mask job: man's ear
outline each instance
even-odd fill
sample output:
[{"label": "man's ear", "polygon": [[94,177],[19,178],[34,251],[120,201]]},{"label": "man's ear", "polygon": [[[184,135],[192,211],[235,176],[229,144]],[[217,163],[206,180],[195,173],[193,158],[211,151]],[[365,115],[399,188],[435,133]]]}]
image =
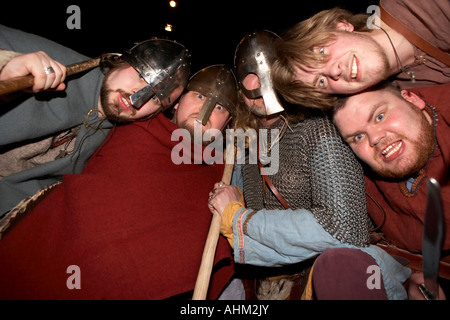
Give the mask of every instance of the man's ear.
[{"label": "man's ear", "polygon": [[343,31],[352,32],[354,31],[354,26],[350,23],[344,20],[336,23],[336,29],[339,30]]},{"label": "man's ear", "polygon": [[425,108],[426,104],[424,100],[419,97],[419,96],[412,92],[407,90],[401,90],[401,94],[403,98],[404,99],[415,105],[420,109],[422,110]]}]

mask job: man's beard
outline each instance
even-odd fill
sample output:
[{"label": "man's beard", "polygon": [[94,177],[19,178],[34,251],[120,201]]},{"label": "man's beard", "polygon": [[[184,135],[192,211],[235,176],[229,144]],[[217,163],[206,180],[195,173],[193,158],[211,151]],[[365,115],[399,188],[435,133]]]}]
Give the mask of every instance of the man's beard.
[{"label": "man's beard", "polygon": [[385,51],[381,45],[368,35],[364,33],[353,33],[354,36],[362,38],[367,40],[371,43],[371,47],[374,48],[376,53],[380,60],[380,65],[376,70],[372,70],[371,75],[369,75],[370,79],[374,82],[368,85],[368,87],[375,85],[381,81],[388,79],[390,75],[390,68],[389,61],[387,55]]},{"label": "man's beard", "polygon": [[251,105],[249,106],[248,107],[253,114],[259,117],[266,117],[267,115],[267,111],[265,107],[258,106],[254,100],[253,100]]},{"label": "man's beard", "polygon": [[[421,134],[417,140],[411,142],[414,147],[414,151],[415,159],[407,158],[407,164],[403,164],[401,169],[387,169],[385,168],[374,170],[376,173],[385,178],[404,179],[412,176],[421,170],[425,166],[433,152],[435,147],[434,127],[430,124],[420,110],[419,110],[414,107],[421,116],[420,130]],[[401,137],[403,140],[405,137]]]},{"label": "man's beard", "polygon": [[196,130],[195,129],[195,125],[203,126],[199,123],[200,124],[195,123],[193,126],[192,121],[193,120],[188,119],[179,123],[179,127],[186,130],[189,134],[191,139],[191,142],[196,143],[201,141],[196,141],[200,139],[199,138],[202,140],[201,143],[204,147],[205,146],[209,145],[213,140],[214,142],[214,138],[210,141],[204,141],[203,138],[203,131],[201,128],[197,129],[197,134],[198,136],[200,132],[202,134],[196,138],[195,134]]},{"label": "man's beard", "polygon": [[[121,106],[116,103],[111,103],[109,98],[112,94],[116,94],[120,93],[124,98],[128,98],[129,94],[124,91],[119,89],[115,90],[111,90],[107,82],[108,78],[108,73],[104,79],[103,84],[101,88],[100,95],[100,101],[103,111],[105,118],[112,121],[119,122],[128,122],[133,121],[129,117],[125,117],[120,115],[120,111],[122,111]],[[137,111],[132,107],[132,115],[136,114]]]}]

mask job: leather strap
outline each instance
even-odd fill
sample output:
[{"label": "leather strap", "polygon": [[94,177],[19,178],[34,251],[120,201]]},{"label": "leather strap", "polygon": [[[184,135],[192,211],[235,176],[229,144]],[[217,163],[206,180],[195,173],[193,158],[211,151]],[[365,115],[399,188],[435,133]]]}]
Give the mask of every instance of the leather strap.
[{"label": "leather strap", "polygon": [[[380,243],[375,244],[379,247],[383,249],[392,256],[402,258],[407,260],[403,264],[417,271],[423,272],[422,263],[422,255],[412,253],[406,250],[402,249],[390,244],[380,242]],[[450,279],[450,263],[445,261],[441,260],[439,266],[439,277],[446,279]]]},{"label": "leather strap", "polygon": [[276,197],[285,208],[285,209],[289,209],[290,207],[278,191],[275,187],[271,182],[267,175],[264,174],[263,166],[262,165],[258,159],[258,164],[260,171],[262,177],[267,185]]},{"label": "leather strap", "polygon": [[408,41],[428,54],[446,65],[450,67],[450,54],[443,51],[439,49],[432,44],[410,30],[408,27],[388,13],[381,4],[379,4],[380,10],[381,20],[385,22],[389,26],[404,36]]}]

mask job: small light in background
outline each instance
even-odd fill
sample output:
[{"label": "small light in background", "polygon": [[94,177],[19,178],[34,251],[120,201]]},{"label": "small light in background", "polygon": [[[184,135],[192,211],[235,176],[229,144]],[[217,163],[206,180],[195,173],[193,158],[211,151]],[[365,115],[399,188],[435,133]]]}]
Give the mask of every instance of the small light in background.
[{"label": "small light in background", "polygon": [[177,2],[172,0],[172,1],[169,2],[169,5],[173,8],[175,8],[177,6]]},{"label": "small light in background", "polygon": [[169,32],[171,32],[173,27],[171,24],[166,24],[165,28],[164,29]]}]

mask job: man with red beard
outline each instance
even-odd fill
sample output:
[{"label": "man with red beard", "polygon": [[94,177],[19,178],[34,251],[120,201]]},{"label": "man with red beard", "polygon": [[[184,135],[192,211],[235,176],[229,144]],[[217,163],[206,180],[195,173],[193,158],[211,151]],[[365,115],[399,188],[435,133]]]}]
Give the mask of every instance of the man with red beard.
[{"label": "man with red beard", "polygon": [[446,84],[400,91],[387,83],[382,83],[376,87],[339,100],[333,112],[333,120],[343,138],[347,142],[358,157],[367,165],[366,180],[368,211],[375,224],[381,228],[384,242],[398,254],[404,253],[411,263],[411,267],[420,270],[422,264],[409,253],[420,254],[422,250],[422,234],[425,211],[428,178],[434,178],[439,182],[441,189],[446,233],[444,239],[441,263],[441,276],[449,280],[450,221],[450,151],[448,140],[450,133],[450,111],[446,104],[449,100],[450,84]]},{"label": "man with red beard", "polygon": [[[175,139],[175,133],[183,129],[181,125],[194,129],[198,126],[205,135],[209,130],[219,132],[224,129],[231,117],[236,117],[239,111],[236,79],[230,69],[224,66],[210,66],[193,75],[178,103],[174,106],[175,112],[171,120],[163,112],[151,119],[133,122],[111,130],[104,144],[94,154],[81,174],[64,176],[64,180],[13,228],[8,229],[0,244],[0,299],[142,299],[191,298],[199,269],[211,219],[207,203],[209,190],[223,175],[223,161],[209,163],[207,147],[191,148],[183,156],[191,161],[179,164],[175,163],[172,152],[179,144],[192,145],[189,132]],[[208,298],[216,299],[230,279],[234,271],[229,246],[225,239],[219,239]],[[222,141],[218,135],[215,141]]]}]

